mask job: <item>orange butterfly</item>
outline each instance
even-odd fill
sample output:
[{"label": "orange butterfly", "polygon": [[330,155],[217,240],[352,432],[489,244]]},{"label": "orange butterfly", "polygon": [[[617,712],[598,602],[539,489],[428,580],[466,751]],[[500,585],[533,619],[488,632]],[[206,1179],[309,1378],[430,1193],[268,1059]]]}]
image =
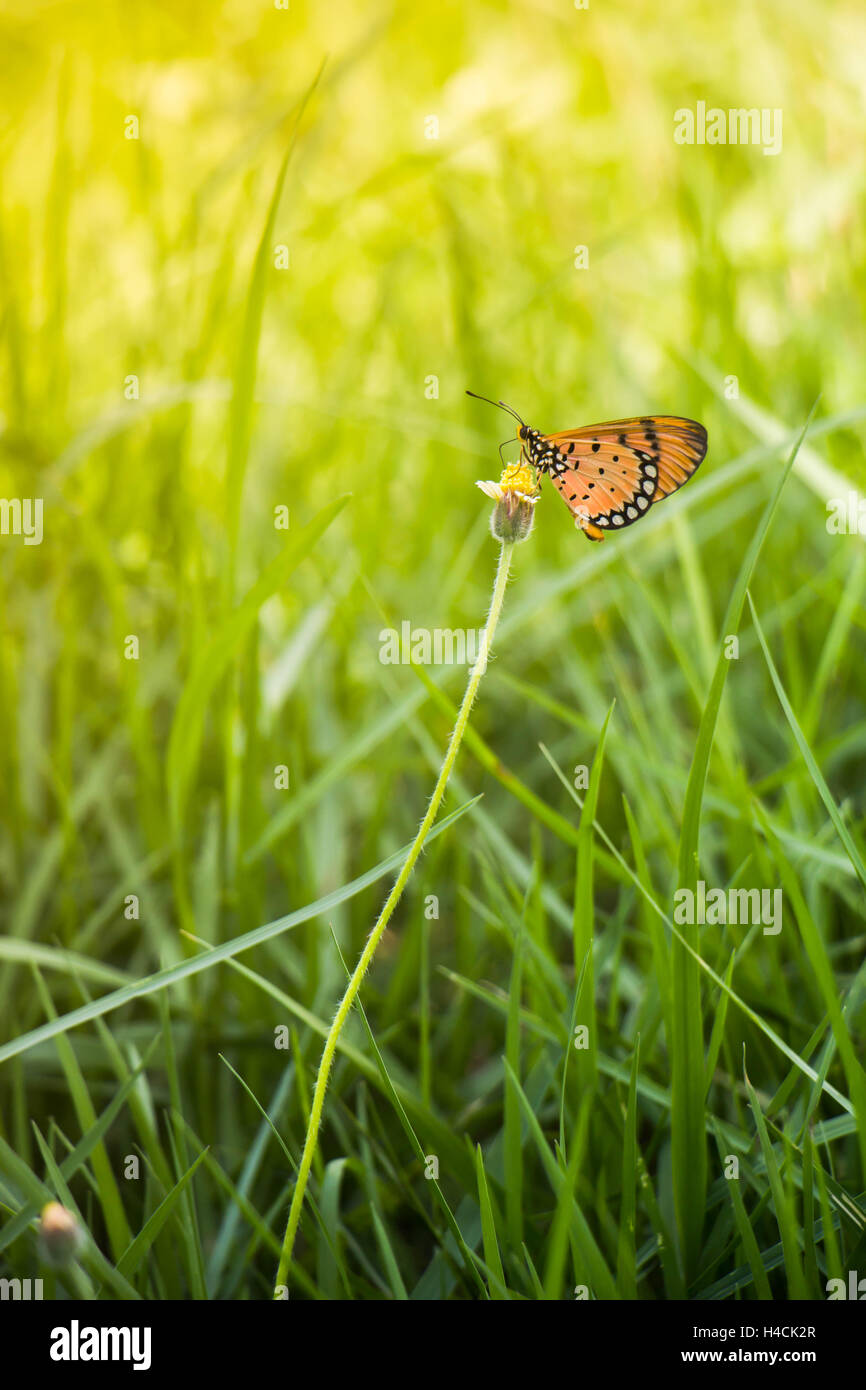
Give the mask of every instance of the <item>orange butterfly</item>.
[{"label": "orange butterfly", "polygon": [[549,474],[579,526],[590,540],[602,541],[606,532],[625,528],[641,518],[653,504],[675,492],[694,474],[707,452],[707,432],[701,424],[688,418],[662,415],[623,419],[547,435],[527,426],[512,407],[466,391],[469,396],[503,408],[518,421],[522,458],[540,473]]}]

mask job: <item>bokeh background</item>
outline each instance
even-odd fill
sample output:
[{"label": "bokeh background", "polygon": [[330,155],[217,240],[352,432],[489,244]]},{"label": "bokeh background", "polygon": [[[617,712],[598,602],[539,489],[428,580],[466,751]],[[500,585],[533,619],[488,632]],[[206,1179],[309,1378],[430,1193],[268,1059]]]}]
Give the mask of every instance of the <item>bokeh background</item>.
[{"label": "bokeh background", "polygon": [[[855,1256],[862,1233],[862,1047],[864,651],[864,537],[827,533],[827,501],[863,487],[864,116],[866,17],[853,0],[790,4],[504,4],[106,3],[4,3],[0,7],[0,496],[44,498],[44,543],[0,536],[3,636],[0,650],[2,1183],[8,1271],[37,1273],[32,1215],[49,1192],[74,1205],[91,1234],[86,1257],[58,1288],[102,1296],[268,1298],[321,1043],[346,977],[338,950],[353,963],[377,912],[388,874],[238,957],[255,978],[224,962],[40,1040],[14,1041],[114,988],[186,961],[211,946],[311,905],[384,861],[410,839],[430,792],[465,671],[430,668],[437,698],[411,668],[379,662],[381,628],[481,626],[496,558],[477,478],[496,478],[508,419],[464,396],[466,388],[505,399],[543,430],[656,411],[703,420],[710,453],[689,487],[617,540],[590,547],[546,487],[531,540],[519,549],[496,649],[446,809],[484,797],[429,847],[361,994],[372,1031],[425,1154],[440,1156],[441,1202],[432,1192],[359,1018],[340,1053],[294,1275],[300,1297],[570,1297],[575,1284],[602,1298],[823,1296],[826,1277]],[[590,855],[597,1070],[565,1069],[579,966],[572,936],[578,807],[557,775],[591,763],[612,701],[596,816],[607,835],[670,915],[687,779],[736,574],[794,441],[820,396],[752,579],[751,592],[782,682],[852,842],[840,840],[776,695],[747,607],[728,681],[702,809],[700,875],[715,886],[787,887],[783,933],[702,927],[701,954],[819,1081],[813,1081],[703,971],[699,978],[706,1084],[707,1209],[700,1235],[684,1236],[671,1145],[670,935],[601,840]],[[783,149],[677,145],[673,113],[696,105],[782,108]],[[123,1252],[169,1193],[165,1224],[124,1265]],[[475,1145],[480,1145],[495,1236],[484,1233]],[[762,1137],[743,1077],[743,1050],[769,1129]],[[718,1152],[740,1155],[740,1210]],[[146,1065],[101,1131],[93,1128],[145,1056]],[[537,1121],[536,1133],[502,1064],[506,1051]],[[61,1183],[56,1166],[94,1132],[89,1150]],[[443,1201],[481,1265],[457,1251]],[[568,1196],[550,1176],[558,1139]],[[123,1177],[125,1155],[142,1159],[138,1181]]]}]

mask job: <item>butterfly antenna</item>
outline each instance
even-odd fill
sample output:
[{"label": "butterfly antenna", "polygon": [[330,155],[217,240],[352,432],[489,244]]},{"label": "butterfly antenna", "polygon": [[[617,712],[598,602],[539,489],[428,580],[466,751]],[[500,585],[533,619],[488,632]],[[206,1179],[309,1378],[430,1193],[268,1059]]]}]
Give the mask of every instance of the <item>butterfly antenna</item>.
[{"label": "butterfly antenna", "polygon": [[526,424],[519,415],[513,408],[502,401],[494,401],[489,398],[484,397],[467,389],[466,394],[476,399],[503,409],[519,422],[522,425]]}]

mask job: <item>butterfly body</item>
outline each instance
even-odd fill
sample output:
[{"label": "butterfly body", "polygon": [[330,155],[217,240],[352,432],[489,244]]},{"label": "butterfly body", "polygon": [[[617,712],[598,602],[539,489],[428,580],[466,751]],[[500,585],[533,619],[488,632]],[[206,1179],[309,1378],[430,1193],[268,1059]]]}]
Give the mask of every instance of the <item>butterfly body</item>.
[{"label": "butterfly body", "polygon": [[630,526],[648,512],[651,506],[675,491],[691,478],[707,452],[707,432],[700,423],[684,417],[657,415],[617,420],[548,435],[525,424],[509,407],[504,407],[519,420],[518,438],[521,445],[521,457],[539,473],[550,477],[586,537],[600,542],[606,533]]}]

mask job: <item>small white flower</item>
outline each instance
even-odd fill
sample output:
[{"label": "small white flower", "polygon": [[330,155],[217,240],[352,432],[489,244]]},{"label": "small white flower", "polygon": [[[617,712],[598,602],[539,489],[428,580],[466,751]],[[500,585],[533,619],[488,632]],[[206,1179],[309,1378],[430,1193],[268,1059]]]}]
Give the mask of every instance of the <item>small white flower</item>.
[{"label": "small white flower", "polygon": [[533,506],[537,503],[540,495],[526,492],[516,487],[504,487],[499,483],[489,480],[477,480],[476,484],[489,499],[496,501],[501,501],[510,495]]},{"label": "small white flower", "polygon": [[535,506],[539,493],[534,471],[527,465],[513,465],[506,468],[499,482],[489,480],[476,482],[485,495],[496,503],[491,518],[491,531],[494,537],[504,543],[517,543],[526,539],[532,530]]}]

